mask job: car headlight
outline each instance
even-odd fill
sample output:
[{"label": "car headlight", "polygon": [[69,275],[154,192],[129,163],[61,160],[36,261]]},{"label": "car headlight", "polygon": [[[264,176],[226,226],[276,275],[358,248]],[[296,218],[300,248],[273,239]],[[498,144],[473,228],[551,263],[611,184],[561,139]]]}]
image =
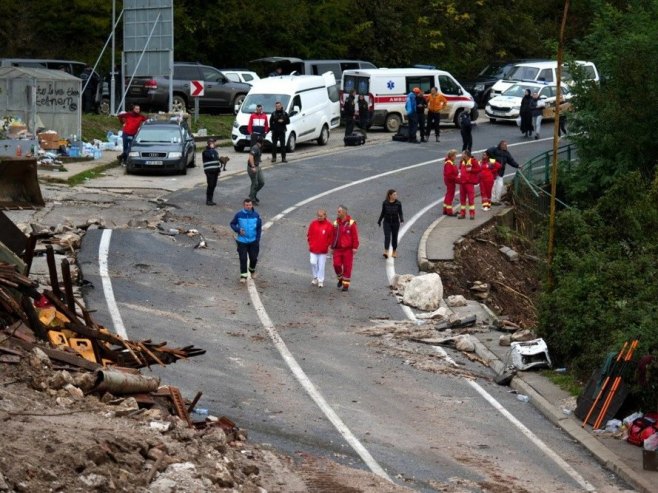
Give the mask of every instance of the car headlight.
[{"label": "car headlight", "polygon": [[235,129],[239,128],[239,125],[237,121],[238,120],[234,120],[233,125],[232,124],[233,128],[237,128]]},{"label": "car headlight", "polygon": [[134,157],[139,157],[139,152],[137,151],[132,151],[130,152],[129,152],[128,156],[131,157],[136,158]]},{"label": "car headlight", "polygon": [[182,157],[182,152],[169,152],[167,156],[171,159],[177,159]]},{"label": "car headlight", "polygon": [[477,83],[476,85],[475,83],[474,90],[476,92],[480,92],[484,91],[485,87],[486,86],[482,83]]}]

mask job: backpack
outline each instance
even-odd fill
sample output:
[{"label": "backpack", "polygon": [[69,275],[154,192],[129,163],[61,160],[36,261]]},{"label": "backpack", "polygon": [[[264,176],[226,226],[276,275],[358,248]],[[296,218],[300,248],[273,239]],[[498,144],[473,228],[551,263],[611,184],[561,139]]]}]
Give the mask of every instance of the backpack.
[{"label": "backpack", "polygon": [[635,419],[630,426],[627,441],[632,444],[639,446],[642,446],[645,439],[658,432],[658,413],[647,413],[645,416]]},{"label": "backpack", "polygon": [[468,111],[464,110],[460,113],[459,120],[460,128],[462,129],[466,129],[471,127],[471,119],[470,114]]}]

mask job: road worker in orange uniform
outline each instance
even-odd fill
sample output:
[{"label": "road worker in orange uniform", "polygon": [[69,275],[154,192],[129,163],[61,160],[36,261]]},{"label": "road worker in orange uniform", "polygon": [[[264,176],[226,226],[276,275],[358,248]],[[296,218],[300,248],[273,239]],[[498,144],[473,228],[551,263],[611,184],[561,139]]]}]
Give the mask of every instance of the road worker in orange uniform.
[{"label": "road worker in orange uniform", "polygon": [[495,178],[502,166],[494,157],[491,157],[486,151],[482,154],[482,158],[480,164],[481,171],[480,172],[480,189],[482,205],[482,210],[487,211],[491,209],[491,195]]},{"label": "road worker in orange uniform", "polygon": [[474,200],[475,196],[475,185],[479,183],[480,166],[477,160],[471,156],[469,149],[462,151],[462,156],[459,167],[459,173],[457,181],[460,185],[460,208],[459,219],[465,219],[467,205],[468,203],[469,215],[471,220],[475,220],[475,204]]},{"label": "road worker in orange uniform", "polygon": [[443,213],[444,215],[453,216],[453,203],[455,195],[455,192],[459,170],[457,164],[455,163],[457,151],[453,149],[448,152],[448,153],[444,161],[443,175],[444,183],[446,187],[446,193],[444,198]]}]

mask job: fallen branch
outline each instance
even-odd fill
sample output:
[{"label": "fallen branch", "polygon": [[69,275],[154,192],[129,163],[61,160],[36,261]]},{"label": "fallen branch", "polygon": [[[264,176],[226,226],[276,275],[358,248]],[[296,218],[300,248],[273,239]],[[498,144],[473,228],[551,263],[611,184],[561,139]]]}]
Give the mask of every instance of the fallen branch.
[{"label": "fallen branch", "polygon": [[536,308],[533,301],[527,296],[499,281],[494,280],[492,282],[516,294],[526,300],[534,310]]}]

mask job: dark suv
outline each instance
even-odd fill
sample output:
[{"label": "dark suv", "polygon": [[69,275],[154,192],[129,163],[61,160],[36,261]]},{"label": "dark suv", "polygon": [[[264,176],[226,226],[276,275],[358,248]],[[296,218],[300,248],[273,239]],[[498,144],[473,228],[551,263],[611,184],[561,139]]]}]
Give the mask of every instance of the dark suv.
[{"label": "dark suv", "polygon": [[[194,107],[194,99],[190,94],[190,85],[192,80],[204,81],[204,96],[199,97],[199,110],[206,112],[233,112],[236,105],[240,105],[251,87],[246,83],[232,82],[219,70],[210,66],[193,63],[175,62],[173,69],[173,93],[172,112],[182,112]],[[161,110],[168,111],[169,89],[169,79],[167,75],[155,75],[147,77],[134,77],[126,97],[126,107],[128,108],[133,104],[138,104],[143,108],[147,108],[153,111]]]},{"label": "dark suv", "polygon": [[498,80],[506,78],[509,73],[516,65],[520,63],[540,61],[540,59],[516,59],[512,60],[502,60],[490,63],[479,73],[475,80],[466,82],[460,81],[466,90],[472,95],[479,107],[484,107],[491,96],[491,88]]},{"label": "dark suv", "polygon": [[126,170],[128,174],[138,171],[152,171],[167,170],[182,174],[187,174],[187,167],[195,167],[195,142],[186,122],[174,118],[170,120],[149,120],[144,123],[134,138],[126,162]]}]

